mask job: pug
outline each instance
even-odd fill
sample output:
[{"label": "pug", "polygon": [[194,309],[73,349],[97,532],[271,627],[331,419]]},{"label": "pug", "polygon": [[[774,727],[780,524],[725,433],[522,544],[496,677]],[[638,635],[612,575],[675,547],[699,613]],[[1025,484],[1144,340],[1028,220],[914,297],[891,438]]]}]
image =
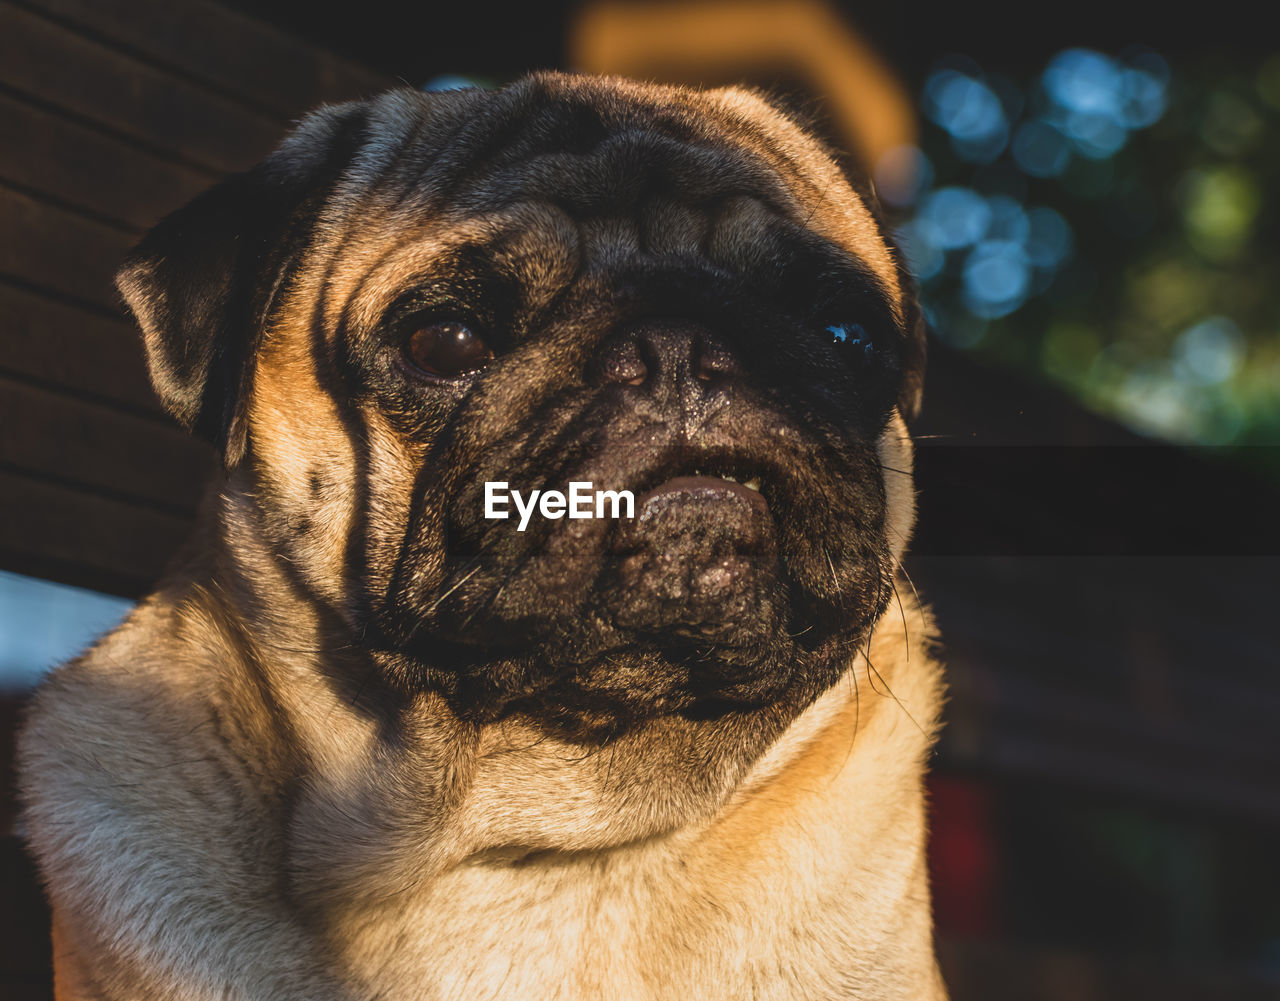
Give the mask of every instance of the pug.
[{"label": "pug", "polygon": [[224,463],[185,551],[121,626],[43,683],[19,741],[24,823],[53,907],[57,998],[316,1001],[944,998],[932,945],[923,778],[942,696],[929,619],[899,572],[914,515],[908,420],[919,407],[925,342],[909,282],[865,191],[799,121],[750,89],[695,90],[542,72],[497,91],[397,92],[312,112],[262,165],[223,182],[159,224],[126,259],[117,282],[143,333],[156,393],[178,422],[217,443]]}]

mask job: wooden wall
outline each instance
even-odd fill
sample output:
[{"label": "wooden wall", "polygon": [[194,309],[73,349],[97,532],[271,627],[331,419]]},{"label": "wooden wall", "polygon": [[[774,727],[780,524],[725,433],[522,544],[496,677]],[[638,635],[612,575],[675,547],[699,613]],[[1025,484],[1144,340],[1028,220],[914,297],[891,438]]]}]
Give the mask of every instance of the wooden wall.
[{"label": "wooden wall", "polygon": [[[317,104],[375,93],[394,82],[208,0],[0,0],[0,568],[133,596],[144,592],[183,539],[214,460],[210,449],[185,435],[159,408],[149,387],[137,332],[113,289],[112,276],[123,255],[151,224],[225,175],[250,166],[271,150],[294,118]],[[11,735],[21,703],[0,696],[0,997],[19,999],[49,998],[47,918],[30,863],[12,835]]]},{"label": "wooden wall", "polygon": [[224,175],[254,164],[274,146],[293,119],[317,104],[384,90],[394,82],[208,0],[30,0],[0,3],[0,345],[0,567],[128,595],[142,593],[180,542],[212,463],[211,451],[186,436],[160,411],[149,388],[137,333],[111,284],[119,259],[149,226]]}]

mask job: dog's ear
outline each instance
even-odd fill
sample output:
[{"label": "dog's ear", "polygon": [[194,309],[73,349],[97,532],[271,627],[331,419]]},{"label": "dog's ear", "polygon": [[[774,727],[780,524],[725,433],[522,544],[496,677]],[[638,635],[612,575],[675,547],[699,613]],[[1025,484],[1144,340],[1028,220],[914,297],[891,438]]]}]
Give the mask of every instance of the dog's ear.
[{"label": "dog's ear", "polygon": [[267,321],[285,286],[291,265],[304,248],[310,232],[310,215],[317,210],[362,138],[365,116],[359,103],[327,108],[308,116],[272,156],[248,172],[228,178],[158,223],[127,256],[115,282],[142,330],[152,383],[164,407],[186,428],[218,444],[228,469],[240,462],[246,446],[246,409],[254,371],[254,358]]}]

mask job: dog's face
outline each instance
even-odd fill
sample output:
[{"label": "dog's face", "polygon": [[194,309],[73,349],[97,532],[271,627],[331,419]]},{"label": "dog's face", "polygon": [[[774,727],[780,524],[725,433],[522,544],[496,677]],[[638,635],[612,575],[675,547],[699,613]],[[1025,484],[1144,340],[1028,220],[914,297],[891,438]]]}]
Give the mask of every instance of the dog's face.
[{"label": "dog's face", "polygon": [[[221,186],[161,224],[136,251],[119,281],[146,334],[155,383],[178,418],[221,441],[231,473],[226,524],[249,533],[289,572],[294,587],[376,660],[390,689],[442,691],[460,714],[482,719],[517,712],[581,735],[660,715],[706,718],[761,705],[796,713],[839,676],[892,595],[892,571],[910,529],[909,453],[900,415],[916,406],[923,350],[913,308],[875,219],[816,142],[757,96],[737,90],[704,93],[544,74],[498,92],[398,93],[313,114],[261,168]],[[584,517],[486,518],[486,482],[528,494],[582,483],[635,495],[634,518]]]}]

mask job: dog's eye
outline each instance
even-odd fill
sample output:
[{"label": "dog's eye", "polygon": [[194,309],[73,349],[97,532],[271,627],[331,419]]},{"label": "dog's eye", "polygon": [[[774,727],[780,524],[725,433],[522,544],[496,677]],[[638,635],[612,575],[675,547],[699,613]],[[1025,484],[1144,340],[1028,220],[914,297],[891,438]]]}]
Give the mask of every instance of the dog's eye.
[{"label": "dog's eye", "polygon": [[407,340],[405,350],[408,359],[417,369],[434,376],[450,378],[473,372],[483,367],[493,356],[493,352],[478,333],[464,323],[454,320],[444,320],[414,327]]},{"label": "dog's eye", "polygon": [[852,363],[860,363],[870,359],[874,351],[874,344],[862,325],[855,323],[841,323],[829,325],[825,328],[838,352]]}]

